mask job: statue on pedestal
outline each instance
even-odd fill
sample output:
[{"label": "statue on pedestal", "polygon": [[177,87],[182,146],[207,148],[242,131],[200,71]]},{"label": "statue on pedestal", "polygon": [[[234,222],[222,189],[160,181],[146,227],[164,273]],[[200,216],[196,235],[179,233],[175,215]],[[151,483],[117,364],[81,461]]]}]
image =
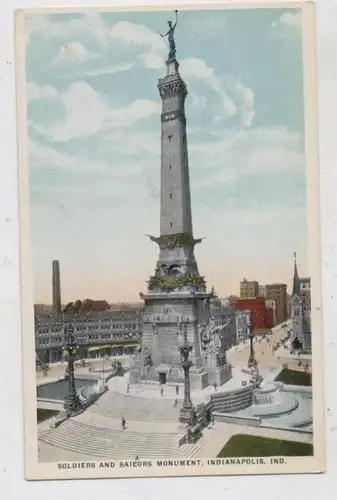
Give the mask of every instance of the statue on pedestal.
[{"label": "statue on pedestal", "polygon": [[199,325],[199,332],[204,351],[205,351],[206,357],[209,355],[215,357],[217,366],[223,366],[227,362],[225,349],[223,347],[222,339],[224,330],[227,326],[228,322],[223,325],[216,326],[214,317],[210,317],[209,320],[204,323]]},{"label": "statue on pedestal", "polygon": [[176,17],[176,21],[173,25],[172,21],[168,21],[169,30],[164,34],[159,33],[162,38],[166,37],[167,36],[168,37],[169,47],[169,51],[168,60],[174,60],[176,57],[176,46],[174,38],[174,34],[178,19],[178,12],[179,11],[175,10]]}]

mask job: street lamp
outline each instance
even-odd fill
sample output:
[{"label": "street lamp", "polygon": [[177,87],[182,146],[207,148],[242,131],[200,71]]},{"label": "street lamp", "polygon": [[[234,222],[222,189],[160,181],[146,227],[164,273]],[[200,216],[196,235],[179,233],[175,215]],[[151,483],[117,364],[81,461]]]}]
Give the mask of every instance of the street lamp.
[{"label": "street lamp", "polygon": [[250,353],[247,366],[250,368],[257,366],[257,362],[255,358],[254,345],[253,347],[254,334],[252,324],[252,312],[250,315],[249,333],[250,345]]},{"label": "street lamp", "polygon": [[72,415],[72,414],[76,413],[82,409],[82,405],[78,395],[76,391],[75,384],[74,369],[75,351],[78,346],[75,341],[73,333],[74,333],[74,328],[72,324],[68,324],[65,328],[65,337],[66,343],[63,348],[67,352],[68,356],[68,366],[67,370],[68,374],[68,394],[64,401],[64,407],[68,417]]},{"label": "street lamp", "polygon": [[184,399],[180,417],[180,422],[187,422],[190,420],[193,409],[193,405],[191,400],[190,391],[190,386],[189,371],[192,365],[192,361],[188,358],[193,348],[191,344],[190,346],[187,341],[187,325],[185,325],[183,336],[183,340],[182,344],[178,347],[180,354],[182,358],[182,367],[184,371]]}]

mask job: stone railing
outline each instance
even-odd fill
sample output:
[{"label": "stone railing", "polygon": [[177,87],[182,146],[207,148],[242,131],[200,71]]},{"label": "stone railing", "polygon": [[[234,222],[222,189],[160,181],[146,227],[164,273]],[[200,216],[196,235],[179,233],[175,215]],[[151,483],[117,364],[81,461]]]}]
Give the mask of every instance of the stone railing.
[{"label": "stone railing", "polygon": [[296,385],[285,384],[282,382],[274,381],[276,382],[273,382],[277,388],[284,392],[290,392],[309,395],[312,395],[312,386],[308,386]]},{"label": "stone railing", "polygon": [[219,422],[223,422],[235,424],[239,425],[259,427],[261,424],[261,418],[257,417],[242,416],[238,416],[230,413],[227,413],[213,412],[214,420]]},{"label": "stone railing", "polygon": [[245,386],[245,387],[231,391],[225,392],[221,392],[213,393],[210,398],[210,404],[213,412],[228,413],[235,411],[241,410],[251,406],[252,402],[252,393],[253,391],[252,386]]}]

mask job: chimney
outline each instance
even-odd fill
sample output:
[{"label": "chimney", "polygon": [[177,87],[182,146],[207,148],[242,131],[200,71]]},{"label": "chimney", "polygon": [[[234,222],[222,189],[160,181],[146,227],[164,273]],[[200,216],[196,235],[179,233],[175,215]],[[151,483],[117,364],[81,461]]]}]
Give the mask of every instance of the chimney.
[{"label": "chimney", "polygon": [[59,261],[55,260],[52,263],[52,271],[53,303],[53,314],[57,314],[61,313],[61,299],[60,278],[60,272]]}]

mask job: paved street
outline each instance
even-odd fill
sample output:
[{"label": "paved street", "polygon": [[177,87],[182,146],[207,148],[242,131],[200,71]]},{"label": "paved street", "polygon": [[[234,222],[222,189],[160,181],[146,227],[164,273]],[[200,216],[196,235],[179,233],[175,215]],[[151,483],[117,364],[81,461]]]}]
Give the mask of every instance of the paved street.
[{"label": "paved street", "polygon": [[[273,352],[273,347],[275,347],[277,343],[286,338],[287,335],[285,329],[279,329],[278,331],[272,334],[268,335],[263,339],[255,338],[254,345],[255,357],[259,364],[259,369],[269,371],[279,368],[281,369],[282,365],[285,361],[280,360],[277,352]],[[233,366],[242,367],[247,366],[250,350],[249,343],[244,344],[246,345],[232,348],[228,354],[228,360]],[[296,359],[290,359],[286,361],[290,369],[303,370],[303,366],[299,367]]]}]

